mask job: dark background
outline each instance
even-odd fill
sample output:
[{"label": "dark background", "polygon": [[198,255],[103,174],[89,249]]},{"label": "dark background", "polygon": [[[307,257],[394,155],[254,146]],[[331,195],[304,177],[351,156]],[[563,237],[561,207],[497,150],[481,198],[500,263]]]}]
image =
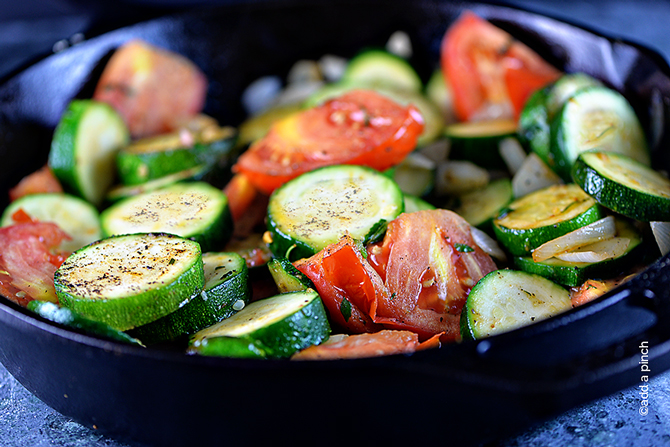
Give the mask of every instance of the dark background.
[{"label": "dark background", "polygon": [[[0,79],[57,50],[108,30],[144,19],[203,5],[223,3],[240,3],[244,0],[149,0],[102,2],[51,0],[3,1],[0,7]],[[650,413],[642,418],[638,413],[640,399],[637,388],[633,387],[575,409],[511,438],[500,440],[496,445],[507,446],[629,446],[670,445],[670,373],[666,372],[650,382]],[[507,3],[586,26],[603,33],[646,45],[660,52],[666,60],[670,60],[670,2],[612,0],[607,2],[564,0],[539,1],[518,0]],[[74,446],[117,447],[124,446],[72,421],[50,409],[27,391],[0,366],[0,446]]]}]

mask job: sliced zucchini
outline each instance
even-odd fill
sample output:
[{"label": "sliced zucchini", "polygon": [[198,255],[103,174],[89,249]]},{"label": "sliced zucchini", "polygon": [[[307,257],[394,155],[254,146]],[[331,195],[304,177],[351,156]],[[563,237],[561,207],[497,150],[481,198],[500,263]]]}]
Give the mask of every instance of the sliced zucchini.
[{"label": "sliced zucchini", "polygon": [[538,90],[530,97],[520,115],[518,129],[519,138],[525,146],[535,153],[550,167],[554,165],[554,159],[550,149],[551,139],[551,124],[556,114],[567,100],[575,93],[583,88],[602,85],[599,81],[583,73],[573,73],[564,75],[555,82],[545,88]]},{"label": "sliced zucchini", "polygon": [[605,87],[590,87],[579,90],[562,107],[552,124],[551,134],[552,142],[551,147],[554,163],[551,167],[566,181],[570,181],[572,165],[580,153],[594,149],[619,153],[627,155],[648,167],[650,163],[649,153],[644,133],[633,108],[621,94]]},{"label": "sliced zucchini", "polygon": [[470,291],[461,315],[461,336],[465,339],[480,339],[532,324],[567,311],[572,308],[569,292],[564,288],[541,276],[521,271],[507,270],[496,270],[483,277]]},{"label": "sliced zucchini", "polygon": [[309,289],[315,289],[314,285],[310,279],[296,268],[287,258],[281,257],[275,257],[267,263],[267,265],[280,293],[294,292]]},{"label": "sliced zucchini", "polygon": [[198,294],[192,297],[190,301],[173,312],[157,320],[131,330],[128,333],[148,345],[177,339],[186,335],[191,335],[203,329],[230,317],[249,303],[251,296],[251,292],[246,263],[240,255],[233,253],[208,252],[202,255],[205,282],[203,290]]},{"label": "sliced zucchini", "polygon": [[301,110],[303,106],[299,103],[281,106],[271,107],[261,113],[248,118],[239,127],[239,134],[237,140],[237,146],[242,147],[246,146],[259,139],[264,137],[275,122]]},{"label": "sliced zucchini", "polygon": [[216,166],[223,158],[232,160],[232,150],[237,132],[231,127],[220,127],[215,123],[202,128],[193,128],[185,127],[170,133],[141,139],[135,141],[118,152],[116,160],[119,177],[123,185],[137,185],[201,165]]},{"label": "sliced zucchini", "polygon": [[435,209],[435,206],[424,200],[418,197],[412,195],[404,194],[404,208],[406,213],[410,213],[423,210],[430,210]]},{"label": "sliced zucchini", "polygon": [[181,181],[193,181],[202,180],[206,174],[210,171],[210,167],[206,165],[199,165],[188,169],[137,185],[130,186],[120,185],[111,188],[106,195],[106,200],[110,202],[116,202],[120,200],[159,189]]},{"label": "sliced zucchini", "polygon": [[463,194],[460,198],[460,206],[454,210],[458,214],[472,225],[483,229],[492,231],[492,225],[493,219],[499,215],[501,211],[511,203],[513,199],[512,192],[512,185],[510,180],[506,178],[502,178],[491,182],[482,189]]},{"label": "sliced zucchini", "polygon": [[275,256],[287,257],[287,253],[291,248],[289,260],[294,260],[313,255],[330,244],[337,242],[344,235],[348,233],[355,239],[364,240],[371,234],[379,230],[379,226],[397,217],[404,209],[403,195],[396,183],[383,174],[366,167],[351,165],[337,165],[318,169],[302,175],[288,182],[276,190],[270,197],[267,216],[268,227],[272,241],[269,247]]},{"label": "sliced zucchini", "polygon": [[453,105],[453,95],[447,79],[446,80],[441,69],[438,69],[433,72],[426,85],[425,94],[430,101],[438,107],[442,114],[445,124],[451,123],[455,121]]},{"label": "sliced zucchini", "polygon": [[116,153],[129,142],[129,131],[120,115],[108,104],[91,100],[73,100],[66,109],[53,135],[48,163],[51,170],[61,183],[66,191],[83,198],[97,206],[101,205],[107,190],[113,183],[116,174],[115,163]]},{"label": "sliced zucchini", "polygon": [[86,317],[108,324],[116,329],[124,331],[156,320],[178,309],[201,291],[204,285],[204,277],[200,247],[197,243],[177,236],[164,234],[134,234],[103,239],[79,250],[66,259],[56,271],[54,277],[55,290],[61,305]]},{"label": "sliced zucchini", "polygon": [[59,248],[68,252],[72,252],[101,238],[102,236],[99,214],[96,208],[83,199],[66,193],[42,193],[26,195],[12,202],[5,210],[0,221],[0,226],[4,227],[13,224],[12,216],[17,210],[21,209],[34,219],[45,222],[51,222],[55,223],[70,236],[71,240],[64,240]]},{"label": "sliced zucchini", "polygon": [[383,50],[367,50],[360,53],[350,60],[343,75],[342,81],[368,85],[372,87],[380,86],[394,89],[407,90],[415,92],[421,92],[423,86],[420,78],[412,66],[404,59],[398,56]]},{"label": "sliced zucchini", "polygon": [[494,221],[494,231],[500,243],[506,247],[510,253],[516,256],[526,256],[530,254],[531,250],[549,241],[578,228],[596,221],[603,217],[601,207],[577,185],[573,184],[552,186],[534,192],[512,202]]},{"label": "sliced zucchini", "polygon": [[631,267],[638,258],[636,254],[642,246],[642,240],[639,232],[628,222],[622,219],[616,219],[616,236],[626,238],[630,241],[624,253],[616,258],[593,263],[583,262],[576,263],[563,261],[556,258],[552,258],[539,262],[534,262],[532,257],[514,257],[515,266],[524,271],[540,275],[560,284],[571,287],[579,286],[589,279],[605,279],[615,277]]},{"label": "sliced zucchini", "polygon": [[467,160],[486,168],[499,168],[505,165],[499,151],[499,143],[506,138],[512,137],[516,135],[517,126],[514,120],[502,119],[498,120],[455,123],[446,127],[443,134],[451,140],[450,158],[456,160]]},{"label": "sliced zucchini", "polygon": [[285,293],[251,303],[235,315],[195,334],[190,342],[190,352],[205,355],[231,357],[274,358],[286,358],[298,351],[312,345],[318,344],[327,339],[331,331],[324,306],[318,294],[311,289],[304,291]]},{"label": "sliced zucchini", "polygon": [[392,178],[398,185],[403,193],[418,196],[422,196],[428,194],[432,189],[435,183],[436,167],[436,163],[425,156],[418,152],[412,152],[406,156],[404,160],[393,168]]},{"label": "sliced zucchini", "polygon": [[164,188],[135,196],[118,202],[106,209],[101,215],[103,233],[107,236],[135,233],[165,232],[192,239],[200,243],[204,251],[216,250],[228,241],[232,232],[232,220],[226,195],[220,190],[204,182],[193,182],[191,183],[176,183]]},{"label": "sliced zucchini", "polygon": [[133,344],[142,345],[142,343],[137,339],[104,323],[86,318],[67,308],[61,307],[54,303],[43,301],[33,300],[27,304],[27,308],[44,318],[49,320],[83,332],[87,334],[97,336],[116,341]]},{"label": "sliced zucchini", "polygon": [[573,170],[573,178],[580,187],[602,205],[625,216],[642,221],[670,221],[670,180],[652,169],[627,156],[611,152],[591,151],[579,155]]}]

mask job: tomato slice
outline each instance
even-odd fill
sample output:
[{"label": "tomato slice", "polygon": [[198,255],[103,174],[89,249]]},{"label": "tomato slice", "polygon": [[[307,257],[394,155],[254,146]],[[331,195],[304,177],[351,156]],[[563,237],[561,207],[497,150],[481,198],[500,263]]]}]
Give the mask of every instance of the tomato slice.
[{"label": "tomato slice", "polygon": [[9,192],[10,202],[26,195],[41,193],[58,193],[63,192],[62,187],[47,165],[40,169],[26,176],[15,186]]},{"label": "tomato slice", "polygon": [[375,314],[377,302],[387,298],[388,293],[380,277],[362,256],[360,247],[350,236],[345,236],[338,243],[330,245],[311,257],[297,261],[294,265],[303,273],[311,279],[323,301],[332,322],[342,328],[353,333],[375,332],[383,329],[381,325],[375,324],[371,316]]},{"label": "tomato slice", "polygon": [[368,247],[368,260],[383,279],[388,292],[388,299],[381,300],[378,304],[374,321],[390,328],[412,330],[424,338],[443,332],[441,341],[454,341],[460,336],[459,324],[461,311],[470,290],[483,276],[497,268],[493,260],[476,245],[470,233],[470,226],[463,218],[448,210],[438,209],[402,214],[390,223],[383,241]]},{"label": "tomato slice", "polygon": [[350,335],[332,335],[329,340],[322,344],[309,347],[293,355],[291,360],[329,360],[351,358],[362,358],[398,354],[408,354],[420,350],[439,346],[438,336],[424,342],[419,342],[418,334],[410,331],[384,330],[379,332]]},{"label": "tomato slice", "polygon": [[368,166],[378,170],[384,170],[398,163],[416,147],[417,138],[423,130],[423,119],[418,110],[412,105],[405,107],[376,92],[364,90],[354,90],[314,108],[293,114],[275,123],[265,137],[253,143],[247,151],[242,154],[233,168],[234,172],[243,172],[257,188],[267,194],[294,177],[319,167],[336,164],[356,164]]},{"label": "tomato slice", "polygon": [[57,302],[53,279],[55,271],[67,257],[67,253],[53,253],[63,239],[69,239],[68,235],[55,224],[46,222],[24,222],[0,229],[0,292],[9,299],[23,305],[34,299],[47,300]]},{"label": "tomato slice", "polygon": [[453,93],[455,113],[458,119],[462,121],[485,119],[518,117],[529,96],[537,89],[557,79],[562,74],[524,44],[514,40],[512,36],[471,12],[466,10],[447,31],[442,41],[441,54],[442,69],[448,76]]}]

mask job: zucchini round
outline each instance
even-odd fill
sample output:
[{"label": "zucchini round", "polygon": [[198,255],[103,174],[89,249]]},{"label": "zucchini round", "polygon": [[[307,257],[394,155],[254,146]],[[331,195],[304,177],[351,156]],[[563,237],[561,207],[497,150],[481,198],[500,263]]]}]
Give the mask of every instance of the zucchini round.
[{"label": "zucchini round", "polygon": [[347,233],[357,240],[367,240],[370,235],[379,230],[379,226],[397,217],[404,209],[403,195],[396,183],[383,174],[366,167],[351,165],[335,165],[314,170],[291,180],[274,191],[269,201],[267,217],[268,227],[272,240],[270,247],[275,256],[286,257],[290,248],[290,261],[313,255],[328,245],[336,242]]},{"label": "zucchini round", "polygon": [[190,342],[190,352],[214,356],[264,358],[287,358],[296,352],[314,344],[318,344],[327,339],[331,331],[324,306],[318,294],[312,288],[304,291],[285,293],[253,302],[233,316],[195,334]]},{"label": "zucchini round", "polygon": [[123,331],[152,322],[178,309],[189,301],[203,289],[204,277],[200,246],[195,242],[177,236],[164,234],[134,234],[114,237],[98,241],[75,252],[56,270],[54,277],[55,290],[61,305],[88,318],[102,322]]},{"label": "zucchini round", "polygon": [[463,339],[479,339],[495,335],[538,322],[542,320],[559,314],[572,308],[569,291],[542,276],[514,270],[496,270],[483,277],[470,291],[461,315],[461,335]]},{"label": "zucchini round", "polygon": [[670,221],[670,180],[647,166],[627,156],[611,152],[597,151],[592,151],[580,154],[574,166],[572,175],[575,181],[584,191],[602,205],[625,216],[642,221]]},{"label": "zucchini round", "polygon": [[602,218],[602,210],[595,200],[588,195],[578,186],[574,184],[565,185],[561,184],[548,187],[534,192],[512,202],[493,222],[494,232],[500,243],[505,246],[513,256],[528,256],[531,251],[544,243],[583,226],[594,222]]},{"label": "zucchini round", "polygon": [[176,183],[166,187],[119,201],[102,212],[101,217],[103,233],[107,236],[136,233],[165,232],[192,239],[201,244],[203,251],[215,250],[226,243],[232,234],[232,219],[226,195],[220,190],[204,182],[194,182],[190,183]]}]

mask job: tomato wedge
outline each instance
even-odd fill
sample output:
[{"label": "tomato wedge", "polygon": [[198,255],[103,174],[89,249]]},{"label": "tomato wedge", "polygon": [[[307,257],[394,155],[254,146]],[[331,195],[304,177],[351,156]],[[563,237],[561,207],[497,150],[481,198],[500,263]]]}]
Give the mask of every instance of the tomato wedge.
[{"label": "tomato wedge", "polygon": [[54,273],[67,256],[67,253],[53,253],[64,238],[68,240],[69,236],[53,223],[31,221],[0,228],[0,293],[21,306],[34,299],[47,300],[57,302],[53,279]]},{"label": "tomato wedge", "polygon": [[381,300],[378,304],[374,321],[390,328],[412,330],[424,338],[443,332],[442,341],[454,341],[460,336],[459,324],[461,311],[470,290],[483,276],[497,268],[493,260],[476,245],[471,235],[470,226],[463,218],[448,210],[438,209],[404,214],[390,222],[383,241],[368,247],[368,260],[384,281],[389,299]]},{"label": "tomato wedge", "polygon": [[333,335],[325,343],[311,346],[293,355],[291,360],[326,360],[374,357],[396,354],[409,354],[418,350],[439,347],[439,335],[423,342],[419,342],[418,335],[410,331],[383,330],[379,332],[350,335]]},{"label": "tomato wedge", "polygon": [[50,170],[48,166],[45,166],[40,169],[26,176],[15,186],[9,192],[10,202],[26,195],[41,193],[57,193],[64,192],[59,182]]},{"label": "tomato wedge", "polygon": [[381,330],[382,326],[374,323],[370,315],[374,315],[377,302],[387,298],[388,292],[379,276],[371,266],[366,262],[361,253],[361,247],[350,236],[345,236],[338,243],[330,245],[311,257],[297,261],[294,266],[311,279],[323,301],[332,322],[336,325],[352,333],[375,332]]},{"label": "tomato wedge", "polygon": [[265,137],[253,143],[247,151],[242,154],[233,168],[233,172],[244,173],[259,190],[267,194],[294,177],[319,167],[336,164],[356,164],[368,166],[378,170],[384,170],[398,163],[416,147],[417,138],[423,130],[423,119],[418,110],[412,105],[405,107],[378,93],[366,90],[354,90],[314,108],[293,114],[275,123]]},{"label": "tomato wedge", "polygon": [[462,121],[501,118],[517,118],[530,95],[536,90],[557,79],[562,74],[524,44],[514,40],[512,36],[470,11],[465,11],[447,31],[442,41],[441,54],[441,63],[443,71],[448,74],[449,81],[453,92],[455,113],[458,119]]}]

